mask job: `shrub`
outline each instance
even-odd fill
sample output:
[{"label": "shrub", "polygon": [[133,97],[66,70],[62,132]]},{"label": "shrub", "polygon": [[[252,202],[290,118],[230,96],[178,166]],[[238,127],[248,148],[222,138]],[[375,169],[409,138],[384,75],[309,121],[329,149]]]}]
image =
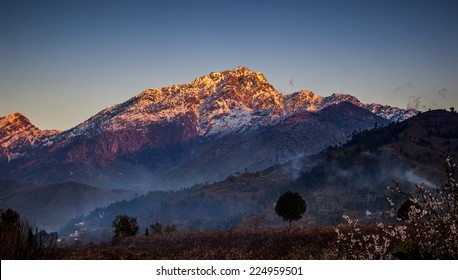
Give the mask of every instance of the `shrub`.
[{"label": "shrub", "polygon": [[121,237],[132,236],[136,235],[139,229],[139,228],[136,217],[130,217],[126,215],[118,215],[112,223],[112,225],[114,229],[114,233],[116,237],[121,236]]},{"label": "shrub", "polygon": [[300,219],[306,210],[306,204],[300,193],[288,191],[281,196],[278,200],[276,204],[275,209],[276,214],[282,217],[284,221],[289,221],[291,227],[292,221]]},{"label": "shrub", "polygon": [[421,259],[422,257],[421,248],[418,242],[414,241],[410,239],[407,239],[402,243],[394,249],[393,254],[394,257],[399,259],[408,260],[412,260]]},{"label": "shrub", "polygon": [[1,223],[0,225],[3,227],[10,227],[15,225],[19,223],[20,222],[20,218],[19,213],[11,209],[6,209],[8,210],[2,211],[1,216]]},{"label": "shrub", "polygon": [[150,226],[154,234],[162,234],[162,225],[158,222],[154,223],[156,224],[151,224]]},{"label": "shrub", "polygon": [[176,229],[176,225],[174,224],[171,225],[167,224],[164,231],[166,233],[170,233],[178,231]]}]

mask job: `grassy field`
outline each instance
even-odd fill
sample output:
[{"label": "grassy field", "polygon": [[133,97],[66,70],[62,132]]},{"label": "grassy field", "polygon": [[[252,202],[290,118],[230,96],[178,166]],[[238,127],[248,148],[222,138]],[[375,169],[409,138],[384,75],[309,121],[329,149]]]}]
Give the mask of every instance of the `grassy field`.
[{"label": "grassy field", "polygon": [[112,242],[97,244],[90,244],[82,246],[71,246],[57,249],[57,257],[61,259],[167,259],[171,260],[182,259],[200,259],[205,260],[220,259],[329,259],[335,256],[337,236],[333,227],[299,228],[275,228],[244,230],[213,231],[203,232],[177,232],[166,234],[159,234],[147,236],[140,236],[121,238],[114,238]]}]

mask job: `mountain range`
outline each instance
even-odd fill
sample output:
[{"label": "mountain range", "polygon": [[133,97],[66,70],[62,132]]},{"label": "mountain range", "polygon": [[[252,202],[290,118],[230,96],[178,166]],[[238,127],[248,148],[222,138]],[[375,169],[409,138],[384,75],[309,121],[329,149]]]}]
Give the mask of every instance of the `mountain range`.
[{"label": "mountain range", "polygon": [[20,112],[0,118],[0,179],[11,179],[40,185],[75,181],[105,188],[122,188],[144,191],[156,189],[177,189],[199,183],[217,181],[237,172],[256,171],[297,158],[318,153],[329,146],[345,143],[354,132],[407,119],[417,114],[416,110],[405,110],[385,105],[362,103],[353,96],[335,93],[328,97],[322,97],[305,90],[286,95],[281,94],[268,82],[262,73],[251,71],[243,66],[233,69],[202,76],[187,84],[169,86],[159,89],[148,89],[125,102],[103,110],[83,123],[65,131],[40,131]]}]

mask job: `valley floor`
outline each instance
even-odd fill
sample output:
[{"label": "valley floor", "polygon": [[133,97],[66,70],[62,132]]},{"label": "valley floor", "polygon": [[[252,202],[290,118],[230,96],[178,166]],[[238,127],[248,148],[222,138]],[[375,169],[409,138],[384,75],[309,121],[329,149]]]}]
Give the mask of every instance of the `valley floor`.
[{"label": "valley floor", "polygon": [[332,259],[335,255],[337,236],[333,227],[305,228],[293,228],[277,228],[198,232],[177,232],[166,234],[120,238],[114,238],[111,243],[91,244],[80,246],[73,246],[57,249],[57,257],[63,259],[149,259],[161,259],[173,260],[182,259],[186,260],[197,259],[205,260],[218,259]]}]

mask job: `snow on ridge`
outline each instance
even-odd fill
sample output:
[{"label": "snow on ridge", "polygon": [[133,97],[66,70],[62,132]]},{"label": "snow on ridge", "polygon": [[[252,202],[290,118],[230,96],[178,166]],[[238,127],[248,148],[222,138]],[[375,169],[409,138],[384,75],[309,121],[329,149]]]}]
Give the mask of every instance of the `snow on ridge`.
[{"label": "snow on ridge", "polygon": [[420,112],[419,111],[412,109],[401,109],[387,105],[383,105],[371,103],[372,104],[366,104],[365,107],[366,109],[379,116],[394,122],[403,121],[416,115]]},{"label": "snow on ridge", "polygon": [[416,114],[416,111],[408,111],[394,107],[375,104],[363,104],[355,97],[347,94],[335,93],[327,97],[317,95],[311,91],[305,90],[286,95],[282,94],[269,84],[262,72],[253,72],[244,66],[220,72],[212,72],[208,75],[199,77],[190,83],[159,88],[153,88],[147,89],[123,103],[112,106],[103,110],[79,125],[67,131],[57,135],[51,135],[42,145],[47,146],[60,139],[69,139],[81,136],[90,136],[107,131],[112,132],[125,129],[142,129],[153,123],[170,122],[186,113],[194,113],[197,117],[197,125],[202,135],[210,135],[230,133],[243,130],[245,126],[269,125],[282,116],[303,110],[310,111],[318,111],[330,105],[346,101],[368,110],[384,118],[394,121],[404,120]]},{"label": "snow on ridge", "polygon": [[321,109],[322,99],[324,99],[320,96],[315,94],[311,91],[307,90],[301,90],[301,91],[286,95],[283,100],[283,106],[286,113],[292,113],[300,110],[315,111]]},{"label": "snow on ridge", "polygon": [[9,161],[23,156],[25,150],[35,146],[42,142],[46,141],[59,133],[57,130],[41,130],[32,124],[28,118],[19,113],[13,113],[0,118],[0,156],[6,157]]},{"label": "snow on ridge", "polygon": [[[197,116],[198,127],[203,135],[222,134],[240,130],[241,126],[251,126],[253,122],[246,121],[253,117],[253,112],[258,111],[270,112],[269,117],[262,121],[265,125],[283,115],[293,113],[300,110],[318,111],[330,105],[346,101],[368,110],[380,116],[390,120],[402,120],[411,116],[404,110],[388,106],[377,107],[373,104],[363,104],[355,97],[347,94],[335,93],[327,97],[322,97],[306,90],[287,95],[281,94],[272,87],[261,72],[254,72],[242,66],[234,69],[220,72],[212,72],[208,75],[202,76],[187,84],[167,86],[160,89],[154,88],[146,90],[125,102],[106,109],[71,131],[67,136],[72,137],[102,130],[109,131],[115,131],[130,128],[140,128],[156,122],[169,122],[182,115],[191,112]],[[241,120],[236,120],[237,115]]]}]

